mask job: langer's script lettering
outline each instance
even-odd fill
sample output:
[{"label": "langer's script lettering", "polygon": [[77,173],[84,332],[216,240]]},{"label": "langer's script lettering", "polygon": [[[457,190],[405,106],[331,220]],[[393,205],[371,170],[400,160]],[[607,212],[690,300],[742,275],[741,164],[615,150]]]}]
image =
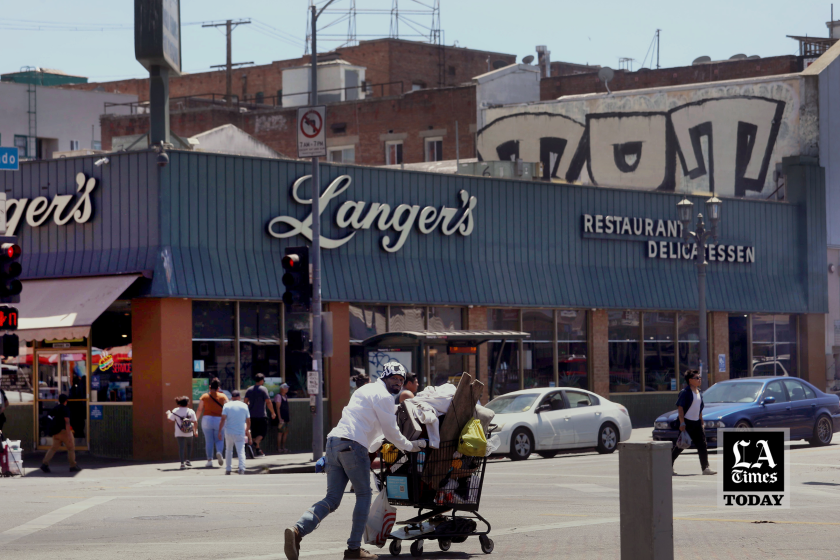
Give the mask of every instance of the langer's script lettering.
[{"label": "langer's script lettering", "polygon": [[78,200],[70,207],[75,195],[55,195],[51,201],[46,197],[40,196],[31,200],[26,198],[14,199],[7,199],[6,204],[7,227],[5,235],[14,235],[21,220],[24,216],[27,223],[32,227],[42,226],[51,215],[55,224],[61,226],[66,224],[72,219],[79,223],[86,223],[92,217],[93,209],[91,194],[96,185],[96,179],[92,177],[87,177],[81,172],[76,175],[77,192]]},{"label": "langer's script lettering", "polygon": [[[390,205],[385,203],[368,203],[364,201],[345,201],[335,213],[336,226],[355,230],[337,240],[321,235],[321,247],[325,249],[335,249],[349,242],[359,230],[366,230],[374,226],[381,231],[394,230],[397,236],[385,235],[380,242],[386,252],[395,252],[402,248],[416,223],[419,233],[428,234],[438,228],[447,236],[457,233],[468,237],[474,229],[473,211],[477,205],[477,197],[469,197],[468,191],[460,190],[459,195],[461,203],[460,208],[443,207],[439,209],[431,206],[421,207],[417,205],[401,204],[392,210]],[[312,213],[302,221],[288,216],[276,217],[269,222],[267,229],[269,234],[277,238],[288,238],[299,234],[312,241]],[[348,189],[353,181],[347,174],[334,179],[320,196],[320,214],[323,214],[330,202]],[[303,205],[311,205],[313,200],[301,198],[297,192],[303,184],[311,179],[311,175],[305,175],[296,180],[291,189],[292,200]],[[274,229],[279,224],[287,225],[289,229],[283,233]]]}]

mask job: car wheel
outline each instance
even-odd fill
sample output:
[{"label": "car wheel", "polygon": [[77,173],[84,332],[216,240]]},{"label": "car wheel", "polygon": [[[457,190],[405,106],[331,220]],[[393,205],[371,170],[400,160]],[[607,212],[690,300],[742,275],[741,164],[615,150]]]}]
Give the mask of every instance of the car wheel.
[{"label": "car wheel", "polygon": [[619,435],[618,430],[614,424],[608,422],[601,426],[598,434],[597,445],[597,451],[602,454],[608,454],[614,452],[619,441]]},{"label": "car wheel", "polygon": [[558,451],[556,450],[551,450],[549,451],[538,451],[537,454],[543,458],[548,459],[554,458],[558,453]]},{"label": "car wheel", "polygon": [[831,419],[827,416],[823,415],[818,418],[814,428],[814,437],[808,440],[811,445],[818,446],[825,446],[831,443],[833,436],[833,427]]},{"label": "car wheel", "polygon": [[511,441],[510,459],[514,461],[525,460],[529,457],[532,452],[534,447],[533,442],[533,438],[529,431],[523,428],[519,428],[512,434]]},{"label": "car wheel", "polygon": [[735,430],[740,431],[746,431],[752,428],[751,424],[744,420],[742,420],[737,423],[734,425]]}]

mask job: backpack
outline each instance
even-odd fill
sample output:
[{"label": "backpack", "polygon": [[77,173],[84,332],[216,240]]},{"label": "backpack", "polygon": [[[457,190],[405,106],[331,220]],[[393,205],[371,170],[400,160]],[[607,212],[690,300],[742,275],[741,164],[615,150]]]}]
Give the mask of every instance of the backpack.
[{"label": "backpack", "polygon": [[183,433],[194,433],[194,422],[189,416],[189,412],[186,417],[182,417],[174,413],[173,410],[172,414],[181,420],[179,428]]}]

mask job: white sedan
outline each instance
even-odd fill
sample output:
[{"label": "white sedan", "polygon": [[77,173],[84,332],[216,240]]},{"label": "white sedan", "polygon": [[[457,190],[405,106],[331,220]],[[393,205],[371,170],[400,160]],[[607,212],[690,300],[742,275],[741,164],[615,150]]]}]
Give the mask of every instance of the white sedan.
[{"label": "white sedan", "polygon": [[485,405],[496,413],[490,426],[500,439],[501,444],[496,453],[509,455],[512,460],[525,460],[534,452],[545,458],[551,458],[564,449],[596,447],[599,453],[612,453],[620,442],[628,439],[632,431],[632,425],[627,408],[589,391],[567,388],[542,388],[516,391],[500,396]]}]

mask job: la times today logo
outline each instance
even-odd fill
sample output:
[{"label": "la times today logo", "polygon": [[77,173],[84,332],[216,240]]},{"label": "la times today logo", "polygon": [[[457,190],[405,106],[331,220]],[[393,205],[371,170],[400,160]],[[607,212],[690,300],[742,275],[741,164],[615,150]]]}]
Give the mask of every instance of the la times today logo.
[{"label": "la times today logo", "polygon": [[789,429],[737,430],[731,429],[719,429],[719,448],[722,452],[722,467],[719,471],[718,480],[718,506],[726,508],[737,507],[790,507],[790,482],[789,463],[784,441],[789,440]]}]

